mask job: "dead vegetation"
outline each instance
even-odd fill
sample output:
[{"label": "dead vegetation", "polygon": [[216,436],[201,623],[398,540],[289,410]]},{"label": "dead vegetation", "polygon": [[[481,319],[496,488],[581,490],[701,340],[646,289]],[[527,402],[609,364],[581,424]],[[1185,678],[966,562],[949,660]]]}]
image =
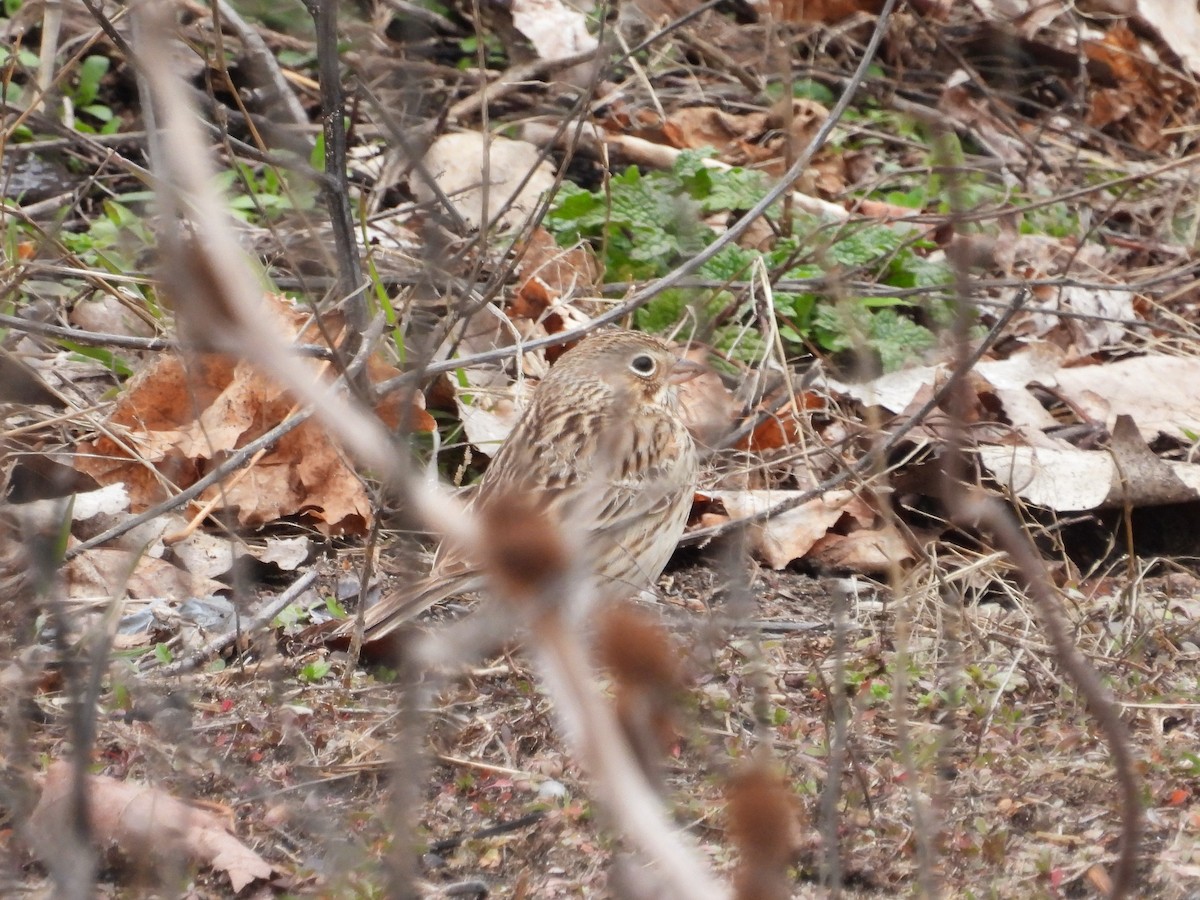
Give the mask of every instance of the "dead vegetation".
[{"label": "dead vegetation", "polygon": [[[949,3],[629,4],[615,10],[517,2],[509,8],[391,2],[357,9],[86,3],[10,5],[4,27],[4,261],[0,313],[0,645],[4,648],[0,892],[64,896],[622,896],[1190,896],[1199,877],[1197,438],[1195,140],[1200,12],[1157,0],[1127,5]],[[508,514],[471,515],[468,489],[566,344],[611,322],[666,334],[710,370],[681,389],[682,410],[707,453],[689,530],[656,603],[587,610],[589,588],[570,579],[573,540],[515,502]],[[492,577],[491,591],[452,602],[386,647],[330,642],[328,625],[427,572],[426,535],[473,549]]]}]

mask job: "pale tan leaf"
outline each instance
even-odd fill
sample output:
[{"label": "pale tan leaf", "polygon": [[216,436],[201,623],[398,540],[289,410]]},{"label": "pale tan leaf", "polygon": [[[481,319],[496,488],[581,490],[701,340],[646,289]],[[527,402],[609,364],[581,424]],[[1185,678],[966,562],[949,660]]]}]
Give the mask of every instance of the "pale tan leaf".
[{"label": "pale tan leaf", "polygon": [[69,598],[80,600],[106,599],[124,594],[136,599],[167,597],[205,596],[227,590],[227,586],[200,574],[193,574],[162,560],[147,556],[135,557],[124,549],[94,548],[75,557],[64,565],[63,570]]},{"label": "pale tan leaf", "polygon": [[[852,514],[859,522],[875,518],[867,505],[850,491],[830,491],[823,495],[773,517],[763,524],[752,526],[750,533],[750,545],[753,553],[773,568],[782,569],[792,562],[805,557],[813,546],[846,514]],[[704,496],[719,500],[733,519],[746,518],[776,506],[799,492],[779,491],[705,491]]]},{"label": "pale tan leaf", "polygon": [[[488,224],[497,224],[497,214],[507,206],[507,211],[498,221],[502,227],[521,222],[535,209],[542,195],[554,186],[554,168],[545,160],[539,160],[539,149],[532,144],[497,136],[485,136],[475,131],[442,135],[431,145],[424,159],[424,166],[467,224],[479,229],[484,221],[485,198]],[[437,196],[422,178],[415,175],[410,180],[410,188],[421,203],[439,202]],[[488,160],[485,179],[484,157]]]},{"label": "pale tan leaf", "polygon": [[1178,440],[1188,440],[1186,432],[1200,433],[1200,358],[1151,354],[1098,365],[1058,370],[1054,380],[1067,397],[1090,416],[1112,429],[1119,414],[1131,416],[1146,442],[1153,442],[1159,435]]},{"label": "pale tan leaf", "polygon": [[913,560],[913,552],[901,535],[893,527],[885,526],[879,529],[861,529],[845,534],[826,534],[817,541],[806,556],[813,563],[833,570],[844,570],[859,573],[886,573],[893,565]]},{"label": "pale tan leaf", "polygon": [[587,17],[581,12],[567,6],[559,0],[513,0],[511,7],[513,24],[532,44],[539,58],[546,60],[557,60],[593,50],[599,45],[596,38],[587,31]]},{"label": "pale tan leaf", "polygon": [[[173,851],[185,853],[193,861],[225,872],[235,893],[253,881],[270,877],[274,868],[229,832],[226,823],[212,813],[190,806],[151,786],[117,781],[109,777],[92,775],[85,778],[93,837],[103,847],[112,847],[137,865],[154,867],[171,858]],[[72,766],[67,762],[55,762],[46,773],[41,799],[30,817],[29,828],[34,848],[42,859],[52,859],[61,847],[61,835],[71,830]]]}]

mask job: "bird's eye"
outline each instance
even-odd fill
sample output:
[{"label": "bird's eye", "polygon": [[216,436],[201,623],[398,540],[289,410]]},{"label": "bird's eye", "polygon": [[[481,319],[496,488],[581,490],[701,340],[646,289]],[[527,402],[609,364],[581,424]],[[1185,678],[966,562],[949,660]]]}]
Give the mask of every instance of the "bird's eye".
[{"label": "bird's eye", "polygon": [[639,376],[647,377],[653,375],[657,367],[654,358],[646,354],[640,354],[632,358],[629,369]]}]

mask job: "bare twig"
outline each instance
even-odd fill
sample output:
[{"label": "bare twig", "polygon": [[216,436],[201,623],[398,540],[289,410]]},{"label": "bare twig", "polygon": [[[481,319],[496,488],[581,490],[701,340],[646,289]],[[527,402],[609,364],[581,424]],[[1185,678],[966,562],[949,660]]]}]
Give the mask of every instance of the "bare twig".
[{"label": "bare twig", "polygon": [[342,90],[337,28],[337,0],[309,0],[308,6],[316,21],[318,62],[322,102],[322,125],[325,138],[325,173],[329,177],[321,182],[336,246],[340,297],[346,304],[348,329],[347,353],[354,356],[369,318],[363,287],[364,283],[360,257],[350,204],[347,176],[347,138],[344,120],[345,104]]},{"label": "bare twig", "polygon": [[238,640],[251,636],[267,628],[280,613],[316,581],[318,571],[314,569],[305,573],[277,597],[265,604],[256,615],[245,623],[214,638],[185,657],[165,665],[153,669],[158,675],[171,676],[183,674],[194,671],[215,657]]}]

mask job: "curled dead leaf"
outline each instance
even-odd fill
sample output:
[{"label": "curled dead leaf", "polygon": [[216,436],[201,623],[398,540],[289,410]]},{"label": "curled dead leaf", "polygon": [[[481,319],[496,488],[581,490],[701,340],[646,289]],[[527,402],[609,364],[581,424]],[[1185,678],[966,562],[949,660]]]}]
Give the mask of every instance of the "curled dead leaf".
[{"label": "curled dead leaf", "polygon": [[[226,874],[235,893],[254,881],[271,877],[273,867],[230,832],[227,823],[212,813],[187,804],[149,785],[121,782],[106,776],[87,776],[85,787],[91,819],[91,835],[100,846],[113,848],[136,865],[156,868],[173,859],[175,850],[196,863],[207,865]],[[62,835],[72,833],[73,795],[72,765],[66,762],[56,762],[46,772],[40,801],[29,818],[29,830],[34,850],[53,869],[61,857]]]},{"label": "curled dead leaf", "polygon": [[[850,491],[829,491],[823,495],[779,514],[750,528],[750,550],[772,568],[781,569],[794,561],[807,558],[814,549],[844,517],[849,517],[849,534],[875,525],[876,513],[866,502]],[[800,493],[796,491],[715,491],[703,493],[706,498],[719,500],[731,519],[747,518],[765,511]],[[852,569],[855,564],[865,564],[872,556],[844,552],[845,568]],[[889,539],[882,552],[899,553],[901,544]],[[702,521],[705,526],[719,524],[721,520],[709,514]],[[879,544],[879,533],[869,532],[876,537],[865,540],[865,546],[873,547]],[[833,550],[823,550],[827,564],[831,564]],[[877,564],[858,571],[878,571]],[[834,540],[833,546],[848,546]]]}]

